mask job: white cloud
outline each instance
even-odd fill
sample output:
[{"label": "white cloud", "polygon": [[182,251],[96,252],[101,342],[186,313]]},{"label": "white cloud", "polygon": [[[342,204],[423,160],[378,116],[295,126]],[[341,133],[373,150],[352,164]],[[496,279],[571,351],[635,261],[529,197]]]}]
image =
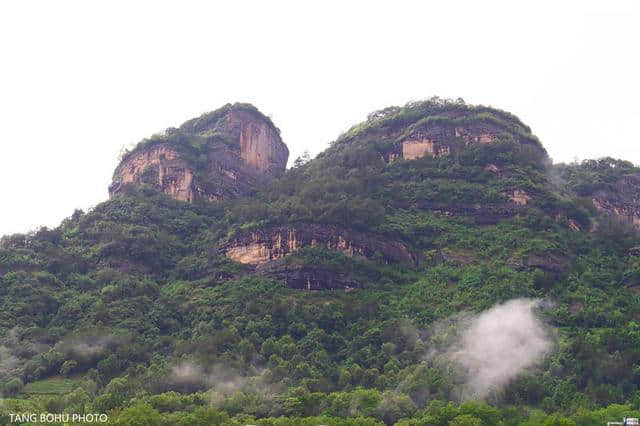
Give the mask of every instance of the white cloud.
[{"label": "white cloud", "polygon": [[447,357],[460,366],[467,379],[463,394],[464,398],[483,398],[493,391],[499,391],[512,380],[541,362],[550,351],[553,344],[550,330],[536,315],[533,310],[540,305],[540,300],[528,299],[513,299],[503,304],[497,305],[473,318],[469,319],[463,331],[461,341],[447,350]]}]

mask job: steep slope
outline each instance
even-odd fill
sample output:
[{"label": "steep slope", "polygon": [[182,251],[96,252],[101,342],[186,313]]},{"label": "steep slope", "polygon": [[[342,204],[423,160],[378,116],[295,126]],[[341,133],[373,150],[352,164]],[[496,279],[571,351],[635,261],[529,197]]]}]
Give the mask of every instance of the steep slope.
[{"label": "steep slope", "polygon": [[[13,410],[80,410],[86,407],[124,421],[132,415],[156,416],[166,424],[273,424],[269,416],[288,416],[281,424],[394,424],[448,424],[457,417],[476,417],[486,424],[542,424],[554,412],[569,415],[581,425],[610,412],[594,408],[615,404],[609,411],[632,416],[640,386],[640,302],[640,236],[615,217],[599,211],[593,200],[602,199],[619,209],[634,205],[638,169],[629,163],[608,159],[593,163],[552,166],[542,146],[523,123],[508,113],[455,101],[434,99],[378,112],[339,138],[316,159],[282,173],[267,163],[252,185],[206,186],[208,177],[218,176],[212,164],[219,142],[255,174],[258,155],[242,157],[242,135],[227,128],[229,110],[203,117],[142,145],[129,155],[150,156],[150,181],[144,170],[109,199],[88,213],[77,211],[57,228],[4,237],[0,245],[0,384],[6,397],[0,405],[0,422]],[[542,315],[555,331],[555,347],[542,364],[487,398],[495,407],[474,403],[447,405],[459,401],[465,376],[431,359],[446,337],[439,328],[466,312],[477,312],[518,296],[550,300]],[[181,167],[194,169],[192,185],[163,186],[155,174]],[[36,391],[61,381],[62,374],[73,391],[39,397]],[[178,156],[160,158],[160,149],[174,149]],[[216,203],[200,202],[213,194],[220,199]],[[208,161],[196,162],[202,152]]]}]

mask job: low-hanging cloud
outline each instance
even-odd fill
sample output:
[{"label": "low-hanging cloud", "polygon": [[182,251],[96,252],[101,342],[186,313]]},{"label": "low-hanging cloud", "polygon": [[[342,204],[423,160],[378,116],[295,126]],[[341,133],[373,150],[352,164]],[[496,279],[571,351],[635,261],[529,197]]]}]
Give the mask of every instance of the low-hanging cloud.
[{"label": "low-hanging cloud", "polygon": [[54,349],[64,354],[67,358],[71,358],[77,361],[87,363],[93,362],[101,356],[104,352],[114,348],[121,344],[128,342],[131,339],[127,336],[117,336],[95,330],[90,332],[86,332],[76,335],[68,336],[61,340],[56,344]]},{"label": "low-hanging cloud", "polygon": [[254,391],[264,395],[274,395],[283,390],[280,385],[268,383],[265,379],[266,369],[256,369],[250,372],[245,371],[243,375],[231,366],[223,364],[216,364],[205,367],[193,361],[185,360],[171,367],[166,377],[155,384],[155,391],[162,391],[172,390],[184,392],[191,392],[208,390],[214,405],[219,405],[227,397],[238,391]]},{"label": "low-hanging cloud", "polygon": [[0,383],[9,379],[20,375],[22,368],[27,361],[38,354],[49,350],[50,346],[31,337],[25,337],[23,328],[16,326],[8,330],[4,336],[0,337]]},{"label": "low-hanging cloud", "polygon": [[515,299],[498,305],[476,315],[468,315],[451,319],[437,325],[439,329],[435,335],[445,336],[443,346],[429,354],[428,358],[446,362],[461,377],[462,384],[459,393],[461,399],[483,399],[491,393],[498,392],[519,375],[527,372],[540,363],[551,350],[553,345],[551,330],[537,315],[537,310],[543,302],[538,299]]},{"label": "low-hanging cloud", "polygon": [[234,369],[226,367],[222,365],[214,365],[206,370],[196,363],[188,361],[184,361],[172,367],[168,376],[165,382],[166,385],[172,388],[198,390],[211,389],[224,395],[229,395],[247,385],[249,378],[239,375]]}]

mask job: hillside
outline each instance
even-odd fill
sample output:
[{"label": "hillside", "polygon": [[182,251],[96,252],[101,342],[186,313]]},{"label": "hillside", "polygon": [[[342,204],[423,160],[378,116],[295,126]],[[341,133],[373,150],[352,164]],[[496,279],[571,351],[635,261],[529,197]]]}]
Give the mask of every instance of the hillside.
[{"label": "hillside", "polygon": [[[607,158],[575,164],[553,164],[533,131],[512,114],[492,108],[435,98],[379,111],[338,138],[320,156],[284,171],[289,152],[274,124],[251,105],[231,104],[144,141],[123,157],[110,188],[110,199],[88,212],[76,211],[57,228],[3,237],[0,243],[0,392],[0,425],[9,423],[9,413],[29,411],[108,413],[113,424],[406,425],[597,425],[626,416],[640,417],[640,233],[640,169],[629,162]],[[448,341],[457,340],[465,324],[513,299],[530,301],[521,306],[543,320],[545,346],[537,361],[487,386],[475,386],[473,368],[459,369]]]}]

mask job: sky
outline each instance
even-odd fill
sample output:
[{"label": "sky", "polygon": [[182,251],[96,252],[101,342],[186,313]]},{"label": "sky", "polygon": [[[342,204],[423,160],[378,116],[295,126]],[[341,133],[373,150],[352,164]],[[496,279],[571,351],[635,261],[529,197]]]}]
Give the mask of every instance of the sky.
[{"label": "sky", "polygon": [[640,121],[640,1],[616,1],[334,1],[310,2],[294,1],[23,1],[0,2],[0,235],[56,226],[77,208],[87,210],[108,198],[107,190],[120,151],[153,134],[231,102],[251,102],[274,120],[291,152],[290,163],[307,149],[314,156],[345,131],[375,110],[433,96],[463,98],[467,103],[488,105],[513,112],[532,128],[556,163],[607,156],[640,162],[638,125]]}]

